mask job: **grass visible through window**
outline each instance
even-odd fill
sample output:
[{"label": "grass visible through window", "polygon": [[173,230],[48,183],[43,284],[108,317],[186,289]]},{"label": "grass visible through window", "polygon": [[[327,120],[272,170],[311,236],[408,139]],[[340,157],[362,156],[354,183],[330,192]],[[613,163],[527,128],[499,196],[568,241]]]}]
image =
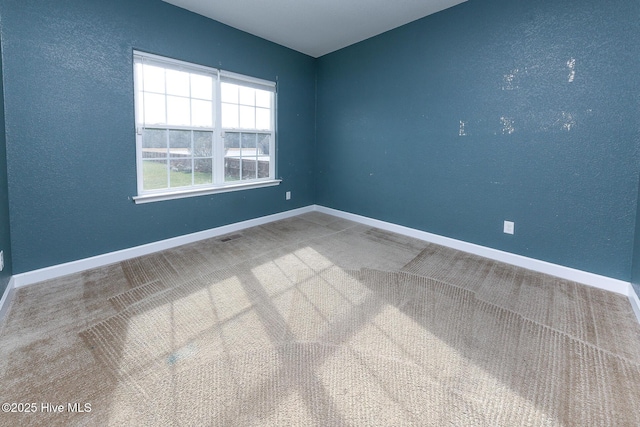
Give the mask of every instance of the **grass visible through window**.
[{"label": "grass visible through window", "polygon": [[[145,190],[168,188],[167,175],[167,167],[166,163],[151,161],[145,161],[143,164],[143,184]],[[171,187],[183,187],[192,185],[192,173],[187,171],[178,171],[170,170]],[[213,181],[210,173],[198,172],[194,173],[194,185],[209,184]]]}]

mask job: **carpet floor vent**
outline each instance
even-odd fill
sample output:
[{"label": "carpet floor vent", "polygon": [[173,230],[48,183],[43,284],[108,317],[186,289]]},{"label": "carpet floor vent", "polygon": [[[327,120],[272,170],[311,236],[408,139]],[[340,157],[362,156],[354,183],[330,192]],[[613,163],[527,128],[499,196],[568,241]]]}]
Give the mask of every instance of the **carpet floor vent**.
[{"label": "carpet floor vent", "polygon": [[236,234],[232,235],[226,236],[220,239],[219,240],[219,241],[224,242],[226,242],[240,238],[243,236],[239,234]]}]

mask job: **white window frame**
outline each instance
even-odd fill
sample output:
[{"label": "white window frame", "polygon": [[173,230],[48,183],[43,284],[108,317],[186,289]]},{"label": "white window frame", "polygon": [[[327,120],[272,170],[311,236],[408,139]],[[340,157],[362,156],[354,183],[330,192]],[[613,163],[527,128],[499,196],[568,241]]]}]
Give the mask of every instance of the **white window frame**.
[{"label": "white window frame", "polygon": [[[276,113],[277,97],[276,84],[277,83],[226,71],[133,50],[135,118],[136,132],[137,195],[132,198],[136,204],[242,190],[280,185],[281,180],[275,178],[276,168]],[[137,63],[150,63],[165,68],[209,75],[213,78],[212,111],[213,127],[178,126],[163,124],[150,124],[146,126],[141,103],[142,83],[135,68]],[[212,163],[212,183],[170,188],[147,190],[143,189],[143,165],[142,134],[145,127],[152,129],[185,130],[213,132]],[[223,128],[221,113],[222,108],[221,95],[221,82],[224,82],[272,92],[270,109],[271,113],[270,130],[257,130],[253,128]],[[269,176],[264,178],[244,179],[237,181],[225,181],[225,153],[224,138],[225,132],[269,134]],[[258,166],[256,159],[256,171]],[[169,168],[169,158],[167,160]]]}]

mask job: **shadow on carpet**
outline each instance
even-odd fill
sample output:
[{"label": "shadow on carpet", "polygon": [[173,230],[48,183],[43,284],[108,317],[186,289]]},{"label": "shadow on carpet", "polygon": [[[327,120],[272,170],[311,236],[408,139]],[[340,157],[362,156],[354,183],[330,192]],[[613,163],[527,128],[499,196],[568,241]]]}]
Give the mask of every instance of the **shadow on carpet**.
[{"label": "shadow on carpet", "polygon": [[640,399],[640,365],[630,352],[616,353],[581,338],[582,334],[556,328],[519,306],[506,308],[480,292],[482,283],[475,287],[447,283],[410,272],[386,272],[374,270],[302,269],[293,273],[275,269],[255,270],[241,265],[207,274],[183,284],[169,286],[153,281],[109,299],[119,313],[79,333],[92,352],[119,385],[110,393],[111,423],[143,424],[162,423],[212,425],[316,425],[320,426],[379,425],[567,426],[640,425],[640,413],[634,409]]}]

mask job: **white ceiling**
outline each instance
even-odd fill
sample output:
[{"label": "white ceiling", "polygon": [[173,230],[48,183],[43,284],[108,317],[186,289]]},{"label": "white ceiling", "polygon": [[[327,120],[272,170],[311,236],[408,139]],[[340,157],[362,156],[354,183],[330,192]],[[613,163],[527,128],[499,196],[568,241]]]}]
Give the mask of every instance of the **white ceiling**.
[{"label": "white ceiling", "polygon": [[167,2],[268,40],[314,57],[321,56],[463,2],[468,0],[162,0]]}]

